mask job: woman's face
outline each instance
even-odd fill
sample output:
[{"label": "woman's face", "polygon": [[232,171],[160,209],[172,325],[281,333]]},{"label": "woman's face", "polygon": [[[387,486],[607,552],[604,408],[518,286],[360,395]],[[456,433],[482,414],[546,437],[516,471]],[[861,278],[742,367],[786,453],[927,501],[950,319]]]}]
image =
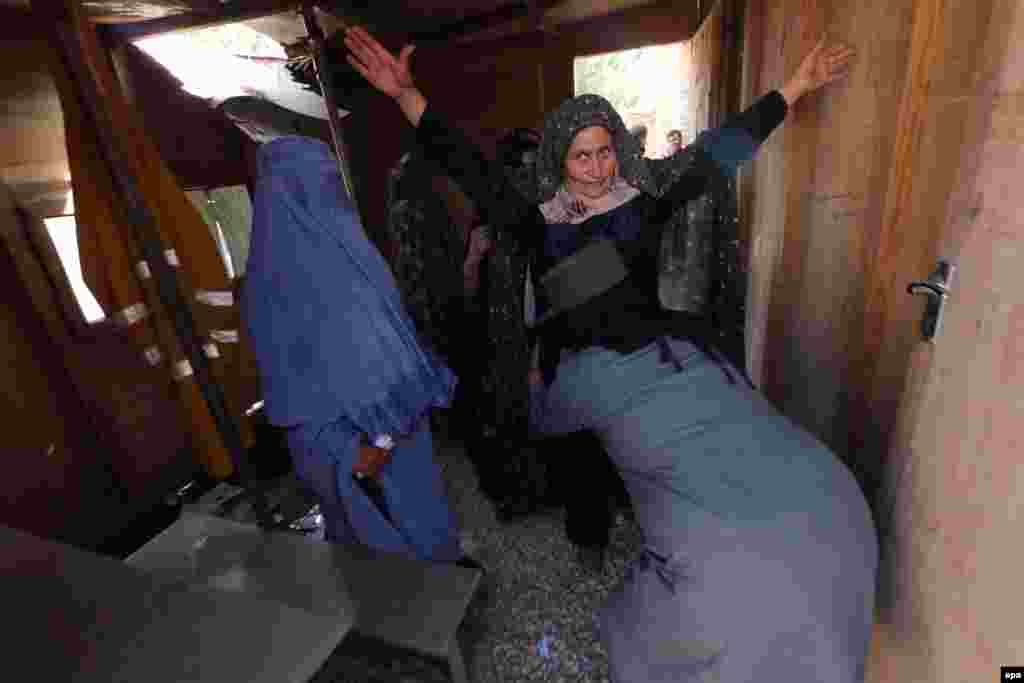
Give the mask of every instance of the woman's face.
[{"label": "woman's face", "polygon": [[617,160],[611,136],[607,129],[599,126],[592,126],[578,132],[568,150],[565,161],[565,174],[567,188],[575,194],[594,199],[600,198],[608,192],[613,178],[617,172]]}]

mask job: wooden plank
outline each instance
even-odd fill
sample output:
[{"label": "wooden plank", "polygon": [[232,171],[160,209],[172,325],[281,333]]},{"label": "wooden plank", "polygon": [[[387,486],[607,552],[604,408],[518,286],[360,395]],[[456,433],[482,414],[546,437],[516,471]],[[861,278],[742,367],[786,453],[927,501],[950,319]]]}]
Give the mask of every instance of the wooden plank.
[{"label": "wooden plank", "polygon": [[558,48],[576,57],[681,41],[690,39],[700,26],[699,8],[693,3],[683,4],[663,1],[657,3],[636,7],[616,14],[594,18],[562,27],[552,31],[559,42]]},{"label": "wooden plank", "polygon": [[656,0],[563,0],[543,13],[543,22],[545,26],[549,27],[580,22],[586,20],[617,13],[633,8],[654,4]]},{"label": "wooden plank", "polygon": [[128,24],[105,26],[105,38],[115,45],[135,41],[145,37],[177,30],[203,28],[255,19],[295,9],[301,5],[300,0],[236,0],[223,4],[216,13],[192,14],[182,14]]},{"label": "wooden plank", "polygon": [[[906,63],[912,9],[902,5],[850,5],[811,3],[793,0],[772,6],[763,2],[751,12],[764,18],[759,47],[748,46],[750,53],[763,56],[761,90],[780,86],[824,31],[861,49],[849,79],[801,100],[754,164],[761,185],[751,211],[754,221],[754,283],[752,309],[752,356],[760,355],[761,382],[767,394],[788,414],[815,433],[843,457],[853,457],[848,441],[850,418],[846,406],[851,388],[862,380],[851,374],[850,358],[859,354],[867,269],[880,228],[882,205],[894,152],[896,118],[903,79],[892,72]],[[864,476],[877,476],[877,460],[863,463]],[[764,167],[765,156],[771,156],[771,168]]]}]

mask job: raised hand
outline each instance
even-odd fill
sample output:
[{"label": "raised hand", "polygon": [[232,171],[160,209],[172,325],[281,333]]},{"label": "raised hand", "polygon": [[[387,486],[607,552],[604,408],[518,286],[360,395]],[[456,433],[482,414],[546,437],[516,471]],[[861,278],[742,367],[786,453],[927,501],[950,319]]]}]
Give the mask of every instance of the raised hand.
[{"label": "raised hand", "polygon": [[812,50],[801,62],[791,79],[782,89],[782,93],[790,104],[803,95],[814,91],[847,75],[856,50],[845,44],[828,44],[823,37]]},{"label": "raised hand", "polygon": [[410,57],[416,46],[408,45],[403,47],[397,59],[364,29],[360,27],[346,29],[344,41],[351,54],[347,56],[347,61],[372,85],[385,94],[396,99],[405,92],[415,89],[409,64]]}]

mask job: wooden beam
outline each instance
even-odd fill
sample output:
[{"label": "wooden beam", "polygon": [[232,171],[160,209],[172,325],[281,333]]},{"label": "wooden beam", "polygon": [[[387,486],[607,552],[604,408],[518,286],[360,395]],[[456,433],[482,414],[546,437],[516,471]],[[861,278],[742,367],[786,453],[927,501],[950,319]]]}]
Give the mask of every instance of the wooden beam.
[{"label": "wooden beam", "polygon": [[[447,35],[446,39],[459,44],[487,42],[534,32],[557,33],[559,29],[571,27],[575,30],[569,40],[583,52],[600,51],[610,44],[602,34],[607,31],[618,32],[625,30],[630,36],[606,49],[625,49],[626,44],[644,45],[643,33],[647,32],[650,38],[647,43],[660,43],[686,39],[699,27],[699,9],[695,3],[689,3],[686,8],[680,8],[680,3],[674,0],[606,0],[596,3],[582,2],[578,0],[566,0],[561,2],[524,2],[525,9],[519,16],[503,21],[496,21],[469,33]],[[640,29],[628,28],[638,25]],[[590,48],[591,44],[601,47]]]},{"label": "wooden beam", "polygon": [[[297,8],[301,5],[301,0],[235,0],[221,6],[214,13],[192,13],[128,24],[109,25],[104,27],[104,38],[115,46],[150,36],[178,30],[201,28],[262,18]],[[552,1],[518,0],[489,13],[467,17],[456,22],[422,31],[408,31],[401,24],[402,17],[392,17],[392,22],[399,22],[397,28],[387,33],[408,33],[407,42],[425,43],[444,42],[509,25],[514,25],[518,33],[523,28],[532,28],[524,22],[532,21],[537,25],[547,11],[556,6]],[[624,3],[651,2],[651,0],[612,0],[602,5],[614,5]],[[373,24],[372,18],[362,18],[353,17],[351,23]],[[325,14],[337,17],[338,13],[326,9]],[[580,10],[573,10],[575,16]]]},{"label": "wooden beam", "polygon": [[0,6],[0,40],[26,40],[43,37],[38,23],[31,11],[13,7]]},{"label": "wooden beam", "polygon": [[90,22],[97,24],[106,24],[129,23],[150,20],[183,14],[205,6],[208,11],[212,0],[164,0],[98,0],[83,4],[83,10]]},{"label": "wooden beam", "polygon": [[555,26],[578,22],[612,14],[636,7],[653,4],[656,0],[564,0],[553,7],[544,12],[544,21],[546,25]]},{"label": "wooden beam", "polygon": [[235,0],[222,5],[213,13],[191,13],[134,23],[103,26],[104,39],[114,45],[118,45],[138,40],[142,38],[178,30],[203,28],[255,19],[291,10],[296,10],[301,4],[301,0]]},{"label": "wooden beam", "polygon": [[221,3],[217,0],[179,0],[195,12],[209,14],[214,14],[220,11],[222,7]]},{"label": "wooden beam", "polygon": [[559,36],[559,45],[575,57],[636,48],[687,40],[693,37],[701,24],[698,7],[692,2],[680,9],[680,3],[672,0],[659,0],[658,2],[639,5],[623,11],[572,23],[570,31],[562,27],[552,28]]},{"label": "wooden beam", "polygon": [[435,29],[414,33],[408,37],[408,42],[420,44],[434,42],[446,42],[461,37],[487,31],[510,22],[520,22],[530,15],[534,3],[523,1],[519,1],[503,6],[496,10],[485,14],[470,16],[451,24],[447,24]]}]

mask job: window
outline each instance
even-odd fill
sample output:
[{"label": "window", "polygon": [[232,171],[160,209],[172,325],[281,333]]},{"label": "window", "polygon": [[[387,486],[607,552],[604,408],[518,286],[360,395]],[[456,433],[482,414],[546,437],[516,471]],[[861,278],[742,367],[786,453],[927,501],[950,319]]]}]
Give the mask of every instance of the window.
[{"label": "window", "polygon": [[286,66],[288,58],[284,47],[268,36],[242,23],[235,23],[205,29],[176,31],[138,40],[135,44],[165,67],[181,82],[186,92],[209,101],[213,106],[229,98],[243,95],[260,97],[292,111],[326,120],[327,112],[322,97],[294,81]]},{"label": "window", "polygon": [[231,24],[192,31],[176,31],[138,40],[135,44],[171,71],[183,84],[184,90],[198,97],[222,100],[230,97],[275,88],[277,79],[276,64],[286,62],[286,55],[283,47],[268,37],[242,24]]},{"label": "window", "polygon": [[681,130],[684,145],[692,140],[693,132],[690,124],[687,103],[690,82],[685,42],[667,44],[577,58],[574,61],[574,83],[575,95],[592,93],[605,97],[618,112],[628,129],[641,125],[647,128],[646,157],[664,157],[668,150],[667,135],[670,130]]},{"label": "window", "polygon": [[230,278],[238,277],[244,274],[245,266],[248,256],[252,217],[251,201],[244,185],[206,190],[188,191],[187,195],[207,223]]},{"label": "window", "polygon": [[44,219],[46,227],[70,284],[76,301],[87,323],[93,323],[103,320],[106,316],[95,297],[85,282],[81,267],[76,222],[73,215]]}]

